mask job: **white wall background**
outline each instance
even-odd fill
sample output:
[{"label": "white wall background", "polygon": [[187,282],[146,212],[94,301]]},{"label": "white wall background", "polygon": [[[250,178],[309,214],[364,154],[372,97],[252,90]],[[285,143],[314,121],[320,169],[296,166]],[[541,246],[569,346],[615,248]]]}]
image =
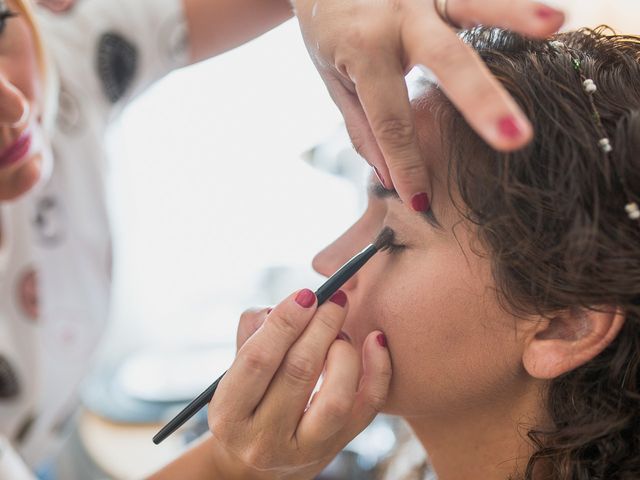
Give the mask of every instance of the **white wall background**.
[{"label": "white wall background", "polygon": [[[357,212],[356,190],[345,181],[313,169],[300,159],[302,153],[332,135],[342,121],[309,59],[296,24],[292,20],[254,42],[208,62],[175,73],[158,84],[128,109],[113,134],[112,196],[116,258],[111,350],[124,351],[136,345],[228,341],[234,340],[239,313],[248,306],[269,300],[259,283],[269,266],[293,266],[309,272],[312,255],[352,222]],[[318,286],[319,278],[292,279],[292,289]]]}]

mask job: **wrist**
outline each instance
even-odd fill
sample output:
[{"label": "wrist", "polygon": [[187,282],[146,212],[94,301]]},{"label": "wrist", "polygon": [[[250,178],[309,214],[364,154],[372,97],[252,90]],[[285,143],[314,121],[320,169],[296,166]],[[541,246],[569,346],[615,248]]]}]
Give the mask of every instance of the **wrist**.
[{"label": "wrist", "polygon": [[207,449],[212,462],[212,470],[216,473],[215,480],[248,480],[252,477],[247,474],[245,467],[239,459],[225,448],[213,435],[205,441]]}]

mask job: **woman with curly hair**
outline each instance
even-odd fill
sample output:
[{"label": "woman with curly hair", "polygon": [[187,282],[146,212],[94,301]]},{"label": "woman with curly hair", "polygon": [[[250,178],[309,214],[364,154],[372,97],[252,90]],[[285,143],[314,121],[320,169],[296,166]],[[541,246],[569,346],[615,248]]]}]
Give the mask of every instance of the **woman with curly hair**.
[{"label": "woman with curly hair", "polygon": [[[549,41],[533,41],[501,30],[477,28],[464,35],[534,123],[535,137],[531,145],[512,154],[494,151],[476,135],[435,84],[428,84],[413,105],[424,158],[432,179],[432,207],[426,215],[407,211],[394,193],[375,186],[371,189],[368,209],[360,220],[314,260],[315,269],[328,275],[385,225],[395,231],[395,240],[388,253],[376,256],[346,287],[350,308],[343,330],[355,347],[373,330],[385,331],[394,370],[384,412],[404,417],[429,456],[408,478],[471,479],[631,480],[640,478],[640,223],[637,203],[640,197],[640,37],[614,35],[605,28],[558,34]],[[401,479],[392,462],[387,478]]]},{"label": "woman with curly hair", "polygon": [[[376,184],[370,188],[368,208],[357,222],[313,260],[315,269],[329,276],[384,228],[394,233],[388,248],[374,256],[331,300],[317,309],[312,291],[302,290],[272,309],[249,311],[241,318],[238,356],[210,404],[209,423],[213,435],[192,453],[192,460],[212,455],[227,474],[216,478],[261,479],[311,479],[337,452],[340,444],[357,433],[379,410],[405,419],[420,450],[406,449],[386,466],[385,480],[638,480],[640,473],[640,160],[640,37],[614,35],[604,28],[559,34],[548,41],[533,41],[498,29],[476,28],[463,35],[534,123],[535,137],[531,145],[515,153],[500,153],[485,144],[448,100],[438,84],[428,83],[412,105],[424,161],[431,179],[432,203],[422,214],[404,207],[397,193]],[[187,461],[183,457],[154,478],[175,478]],[[323,384],[309,403],[317,379],[324,370]],[[397,465],[415,460],[415,468],[403,472]]]}]

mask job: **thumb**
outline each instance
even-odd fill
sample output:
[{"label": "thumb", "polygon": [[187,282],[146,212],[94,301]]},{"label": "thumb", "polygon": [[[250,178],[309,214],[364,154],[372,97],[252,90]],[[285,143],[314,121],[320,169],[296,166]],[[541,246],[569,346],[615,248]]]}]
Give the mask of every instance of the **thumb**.
[{"label": "thumb", "polygon": [[381,410],[386,403],[392,373],[392,369],[390,353],[386,343],[386,338],[382,332],[374,331],[369,334],[365,340],[363,347],[363,375],[360,382],[353,411],[353,420],[348,428],[347,436],[354,437],[370,423]]}]

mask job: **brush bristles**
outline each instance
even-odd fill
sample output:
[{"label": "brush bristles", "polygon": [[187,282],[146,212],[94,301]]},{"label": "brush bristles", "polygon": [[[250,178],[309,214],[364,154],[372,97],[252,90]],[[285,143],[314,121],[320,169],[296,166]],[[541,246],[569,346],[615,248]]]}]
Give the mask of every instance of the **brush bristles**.
[{"label": "brush bristles", "polygon": [[393,242],[394,238],[394,231],[388,227],[384,227],[380,232],[376,238],[373,243],[377,250],[381,251],[387,248]]}]

